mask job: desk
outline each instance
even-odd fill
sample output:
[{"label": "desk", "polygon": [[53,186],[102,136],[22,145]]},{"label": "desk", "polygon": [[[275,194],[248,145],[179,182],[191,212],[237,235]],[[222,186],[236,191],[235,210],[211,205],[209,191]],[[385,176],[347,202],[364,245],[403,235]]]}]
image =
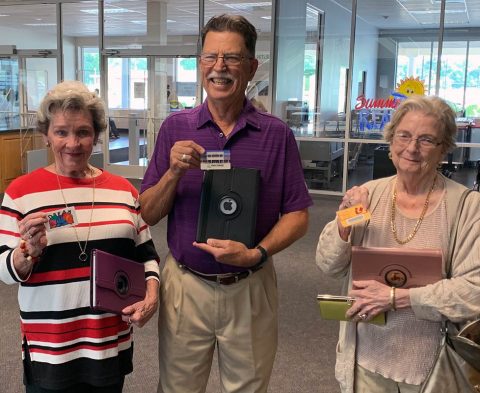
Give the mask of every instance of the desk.
[{"label": "desk", "polygon": [[26,150],[27,151],[34,149],[36,145],[42,145],[42,137],[39,133],[35,134],[31,133],[27,136],[23,135],[26,130],[22,128],[22,136],[20,133],[20,129],[12,129],[8,130],[0,130],[0,192],[4,192],[10,182],[24,173],[24,162]]},{"label": "desk", "polygon": [[309,188],[328,187],[331,182],[333,177],[337,176],[341,171],[342,167],[344,150],[343,143],[338,142],[300,141],[299,147],[300,155],[302,160],[305,179]]}]

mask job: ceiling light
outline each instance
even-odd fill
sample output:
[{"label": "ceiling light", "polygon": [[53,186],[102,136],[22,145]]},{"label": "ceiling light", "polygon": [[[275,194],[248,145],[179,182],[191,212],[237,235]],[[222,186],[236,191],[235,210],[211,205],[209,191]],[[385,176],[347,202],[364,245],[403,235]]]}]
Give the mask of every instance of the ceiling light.
[{"label": "ceiling light", "polygon": [[[105,8],[104,10],[104,14],[111,14],[128,13],[132,13],[135,11],[129,10],[131,9],[119,8]],[[98,9],[94,8],[96,9],[85,9],[79,10],[82,12],[89,14],[97,15],[98,13]]]},{"label": "ceiling light", "polygon": [[[445,0],[445,3],[459,3],[464,4],[465,2],[465,0]],[[441,0],[430,0],[431,2],[431,4],[441,4]]]},{"label": "ceiling light", "polygon": [[33,26],[37,27],[50,26],[56,26],[56,23],[27,23],[23,25],[28,26]]},{"label": "ceiling light", "polygon": [[[463,25],[471,23],[468,21],[463,20],[459,20],[453,21],[455,20],[449,21],[450,20],[445,20],[444,23],[445,25],[450,24],[456,24]],[[434,22],[430,21],[419,21],[420,25],[433,25],[438,26],[438,21]]]},{"label": "ceiling light", "polygon": [[271,20],[271,16],[262,16],[261,18],[263,19],[270,20]]},{"label": "ceiling light", "polygon": [[[416,11],[408,11],[412,14],[418,15],[433,14],[439,14],[440,12],[440,10],[420,10]],[[445,14],[452,14],[465,13],[465,10],[445,10]]]},{"label": "ceiling light", "polygon": [[259,2],[253,3],[255,2],[251,2],[249,3],[235,3],[225,4],[225,6],[231,8],[239,10],[245,10],[252,9],[256,7],[267,7],[271,6],[271,2]]},{"label": "ceiling light", "polygon": [[[142,24],[142,25],[146,24],[146,21],[144,20],[132,20],[128,22],[131,22],[129,23],[138,24]],[[174,20],[168,20],[167,18],[166,22],[169,23],[178,23]]]}]

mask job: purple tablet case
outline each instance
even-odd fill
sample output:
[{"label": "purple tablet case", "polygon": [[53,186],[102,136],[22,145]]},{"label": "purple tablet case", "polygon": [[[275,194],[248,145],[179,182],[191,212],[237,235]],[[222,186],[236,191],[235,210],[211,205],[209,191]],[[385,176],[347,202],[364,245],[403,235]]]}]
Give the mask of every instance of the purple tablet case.
[{"label": "purple tablet case", "polygon": [[122,309],[144,299],[146,293],[145,274],[143,263],[137,262],[102,251],[94,248],[91,255],[91,291],[90,304],[93,309],[98,310],[121,314]]}]

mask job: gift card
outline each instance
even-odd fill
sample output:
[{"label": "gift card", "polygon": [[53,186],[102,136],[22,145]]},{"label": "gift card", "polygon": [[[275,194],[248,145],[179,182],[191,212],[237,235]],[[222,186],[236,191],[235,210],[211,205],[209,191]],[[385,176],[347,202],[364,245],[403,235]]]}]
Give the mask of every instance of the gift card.
[{"label": "gift card", "polygon": [[60,209],[47,213],[47,217],[48,221],[47,220],[46,226],[47,230],[51,230],[63,228],[73,226],[79,224],[76,216],[75,207],[68,207]]},{"label": "gift card", "polygon": [[201,157],[200,169],[205,170],[231,169],[230,156],[230,150],[211,150],[205,152]]},{"label": "gift card", "polygon": [[336,213],[343,227],[346,227],[369,220],[371,217],[371,213],[360,204],[358,204],[351,207],[337,211]]}]

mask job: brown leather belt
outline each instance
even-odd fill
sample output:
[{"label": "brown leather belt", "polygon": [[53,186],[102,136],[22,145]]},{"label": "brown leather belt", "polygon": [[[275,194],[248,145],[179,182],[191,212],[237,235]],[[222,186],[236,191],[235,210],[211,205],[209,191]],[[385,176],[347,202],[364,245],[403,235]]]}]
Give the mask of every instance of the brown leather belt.
[{"label": "brown leather belt", "polygon": [[225,285],[229,285],[237,283],[241,280],[248,277],[255,272],[259,270],[263,267],[263,262],[262,264],[258,264],[244,271],[232,273],[216,274],[205,274],[192,269],[185,265],[179,263],[179,267],[205,280],[211,281],[220,284]]}]

